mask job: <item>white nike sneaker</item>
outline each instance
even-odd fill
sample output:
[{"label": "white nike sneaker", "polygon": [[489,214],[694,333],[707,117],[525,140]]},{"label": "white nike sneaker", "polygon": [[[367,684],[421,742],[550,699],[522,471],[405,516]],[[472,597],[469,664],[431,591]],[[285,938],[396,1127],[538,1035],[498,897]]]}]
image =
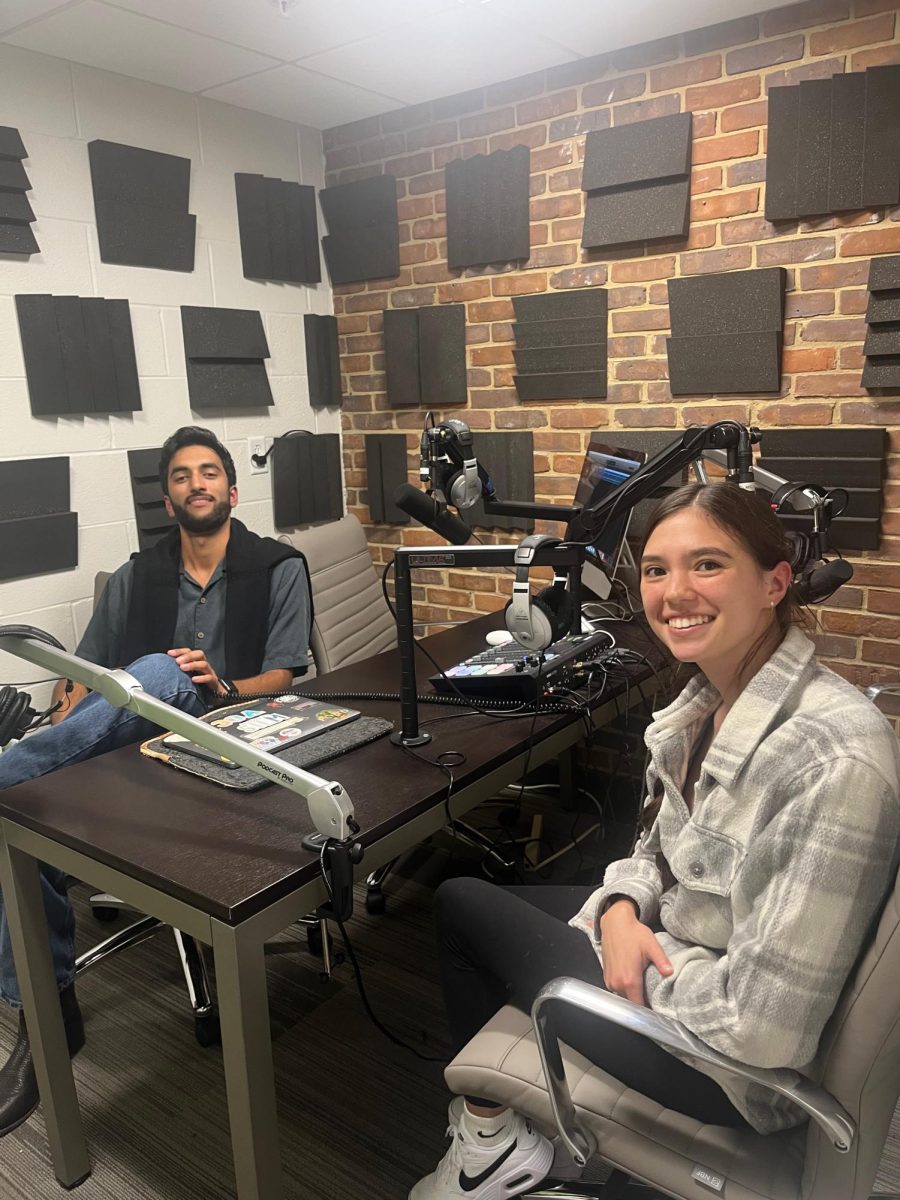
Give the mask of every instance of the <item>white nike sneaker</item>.
[{"label": "white nike sneaker", "polygon": [[552,1144],[519,1114],[510,1113],[509,1120],[500,1132],[492,1137],[471,1133],[464,1120],[454,1126],[452,1120],[447,1132],[453,1142],[434,1172],[420,1180],[409,1193],[409,1200],[505,1200],[537,1186],[549,1173],[554,1155]]}]

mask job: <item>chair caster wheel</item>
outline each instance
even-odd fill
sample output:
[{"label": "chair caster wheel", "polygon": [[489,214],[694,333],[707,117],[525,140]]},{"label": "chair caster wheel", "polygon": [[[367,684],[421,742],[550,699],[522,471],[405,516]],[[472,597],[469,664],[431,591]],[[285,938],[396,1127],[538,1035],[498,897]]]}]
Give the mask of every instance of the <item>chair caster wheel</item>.
[{"label": "chair caster wheel", "polygon": [[195,1021],[195,1035],[198,1043],[205,1049],[221,1043],[220,1022],[218,1012],[214,1010],[203,1016],[196,1016]]},{"label": "chair caster wheel", "polygon": [[367,913],[371,915],[382,915],[386,910],[386,899],[384,894],[380,887],[369,887],[366,892],[365,905]]},{"label": "chair caster wheel", "polygon": [[103,923],[110,923],[116,920],[119,914],[119,909],[111,906],[96,906],[92,908],[92,914],[97,921]]},{"label": "chair caster wheel", "polygon": [[[323,942],[321,930],[319,924],[307,926],[306,930],[307,944],[309,952],[317,957],[323,957]],[[333,945],[333,940],[330,933],[327,933],[329,950]]]}]

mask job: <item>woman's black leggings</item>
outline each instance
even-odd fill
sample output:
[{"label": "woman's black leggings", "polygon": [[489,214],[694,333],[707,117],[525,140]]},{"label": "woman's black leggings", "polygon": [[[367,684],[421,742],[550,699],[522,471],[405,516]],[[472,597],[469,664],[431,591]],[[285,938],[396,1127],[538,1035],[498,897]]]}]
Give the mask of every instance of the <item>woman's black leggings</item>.
[{"label": "woman's black leggings", "polygon": [[[545,886],[501,888],[480,879],[464,878],[445,881],[435,893],[441,974],[454,1051],[458,1052],[503,1005],[510,1004],[528,1013],[535,996],[546,983],[559,976],[569,976],[603,987],[602,969],[587,936],[565,923],[578,911],[592,889],[581,887]],[[661,1104],[706,1123],[749,1128],[717,1083],[644,1037],[578,1010],[560,1007],[555,1017],[560,1039],[622,1083]],[[494,1106],[494,1102],[468,1096],[475,1105]]]}]

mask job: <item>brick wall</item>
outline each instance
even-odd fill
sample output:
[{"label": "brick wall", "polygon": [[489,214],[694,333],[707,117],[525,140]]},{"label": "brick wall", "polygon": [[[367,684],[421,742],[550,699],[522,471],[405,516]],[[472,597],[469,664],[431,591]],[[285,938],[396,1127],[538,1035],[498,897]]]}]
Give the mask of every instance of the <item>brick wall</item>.
[{"label": "brick wall", "polygon": [[[773,225],[763,218],[767,87],[900,61],[897,6],[884,0],[815,0],[575,63],[325,131],[327,180],[334,184],[389,171],[398,177],[401,275],[396,279],[335,288],[344,386],[344,449],[349,508],[368,526],[375,561],[387,561],[395,544],[433,542],[433,535],[420,529],[372,525],[366,504],[364,438],[366,431],[406,431],[412,472],[424,413],[386,406],[381,310],[464,301],[467,311],[469,405],[437,416],[461,415],[475,430],[534,430],[537,498],[570,500],[590,430],[672,429],[728,417],[762,426],[882,425],[891,431],[881,549],[854,556],[854,581],[817,612],[821,623],[820,650],[833,667],[858,684],[900,679],[900,395],[868,395],[860,386],[869,258],[900,253],[900,208]],[[788,275],[782,394],[673,400],[667,382],[665,339],[669,328],[666,281],[669,277],[784,264]],[[682,111],[695,113],[690,238],[612,251],[588,252],[580,248],[583,201],[580,182],[585,132]],[[520,404],[513,386],[512,296],[598,285],[609,288],[609,392],[606,401]],[[518,145],[531,146],[531,258],[516,268],[449,272],[446,265],[444,165],[454,159]],[[505,604],[511,578],[479,572],[432,573],[417,583],[418,615],[425,620],[464,617]]]}]

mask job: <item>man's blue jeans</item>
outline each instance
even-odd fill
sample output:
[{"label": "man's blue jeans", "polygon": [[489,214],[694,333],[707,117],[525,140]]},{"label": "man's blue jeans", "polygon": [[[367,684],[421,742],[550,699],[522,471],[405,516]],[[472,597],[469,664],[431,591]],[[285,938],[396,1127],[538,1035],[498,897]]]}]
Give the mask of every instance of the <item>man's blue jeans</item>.
[{"label": "man's blue jeans", "polygon": [[[97,693],[91,693],[60,723],[23,740],[0,754],[0,790],[132,743],[145,740],[158,732],[158,726],[126,709],[113,707]],[[74,918],[67,896],[67,876],[59,870],[42,863],[40,867],[41,883],[50,936],[51,949],[58,985],[61,990],[73,982],[75,973]],[[193,715],[201,715],[206,709],[193,682],[168,655],[156,654],[141,658],[127,668],[149,694]],[[5,909],[0,895],[0,1000],[16,1008],[21,1007]]]}]

